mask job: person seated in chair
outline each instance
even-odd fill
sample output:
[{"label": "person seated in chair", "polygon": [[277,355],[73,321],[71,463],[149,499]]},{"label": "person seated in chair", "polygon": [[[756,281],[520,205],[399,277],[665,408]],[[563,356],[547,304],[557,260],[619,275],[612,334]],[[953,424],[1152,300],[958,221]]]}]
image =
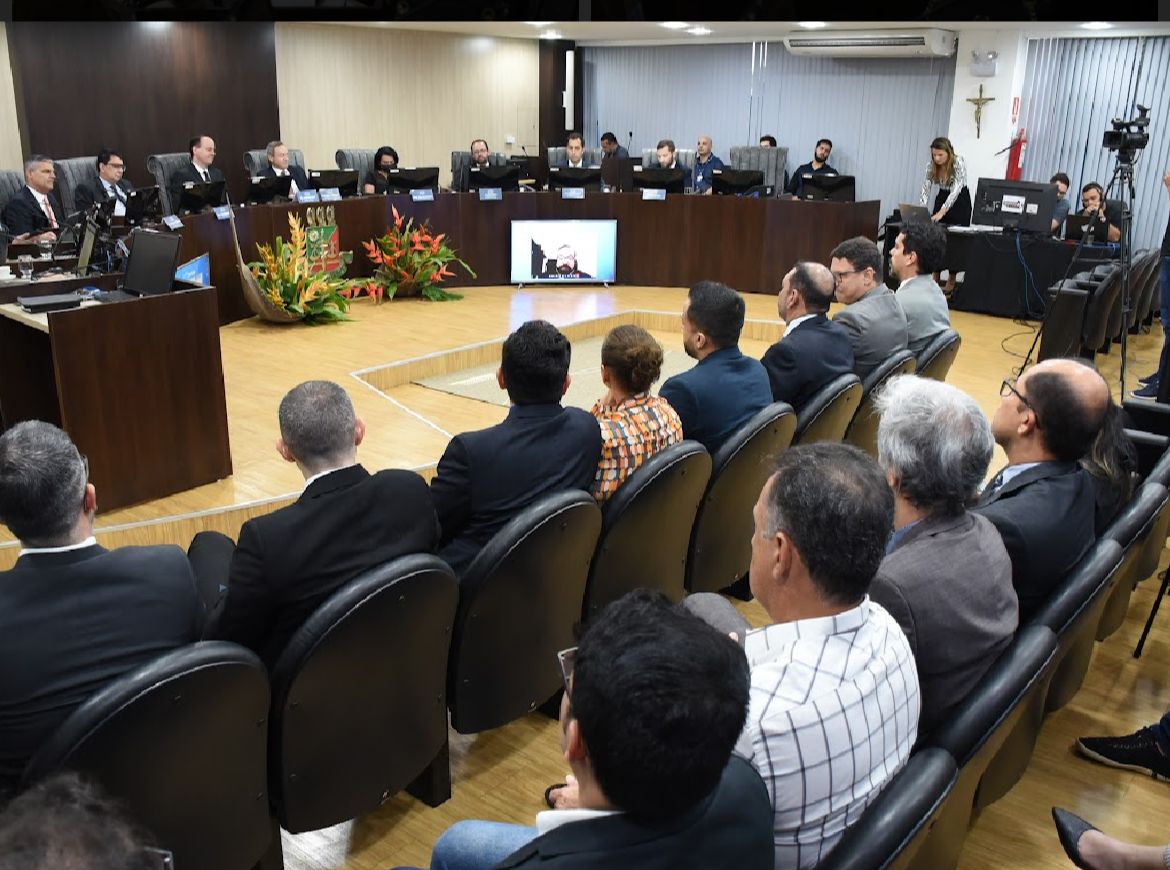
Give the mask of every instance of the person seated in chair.
[{"label": "person seated in chair", "polygon": [[454,436],[443,453],[430,486],[441,527],[440,555],[461,576],[485,544],[518,513],[542,496],[567,490],[588,490],[596,475],[603,440],[597,420],[583,409],[562,407],[560,400],[570,385],[571,342],[548,321],[534,320],[524,323],[504,341],[497,377],[499,388],[507,391],[511,404],[506,420],[495,426]]},{"label": "person seated in chair", "polygon": [[988,519],[968,511],[990,463],[994,445],[990,424],[975,400],[951,385],[909,374],[892,378],[878,394],[878,459],[895,495],[894,532],[869,591],[870,598],[887,609],[905,632],[916,662],[921,690],[920,738],[948,720],[1013,638],[1018,625],[1018,600],[1012,584],[1012,564],[998,532]]},{"label": "person seated in chair", "polygon": [[548,789],[550,810],[537,814],[535,827],[472,820],[456,823],[437,840],[432,855],[431,870],[487,870],[491,868],[595,868],[643,870],[732,867],[738,870],[772,870],[771,810],[762,780],[748,762],[731,754],[744,723],[749,696],[747,663],[736,643],[654,591],[637,590],[608,605],[586,628],[578,646],[559,654],[566,685],[560,708],[561,742],[565,759],[573,772],[562,786]]},{"label": "person seated in chair", "polygon": [[78,184],[74,195],[75,205],[78,211],[86,211],[96,203],[113,202],[113,216],[125,216],[127,197],[134,189],[133,185],[124,178],[125,168],[125,160],[119,152],[103,148],[96,158],[98,177],[87,179]]},{"label": "person seated in chair", "polygon": [[278,140],[267,143],[266,154],[269,165],[258,174],[262,177],[276,177],[291,176],[292,180],[289,193],[290,199],[295,199],[298,192],[304,190],[310,190],[311,186],[305,171],[302,167],[295,165],[290,165],[288,147]]},{"label": "person seated in chair", "polygon": [[196,572],[201,595],[210,612],[205,638],[230,640],[250,648],[272,669],[295,632],[333,593],[360,574],[405,554],[434,551],[438,535],[437,520],[427,484],[413,471],[390,469],[370,474],[355,458],[366,430],[343,387],[330,381],[308,381],[293,388],[282,398],[278,413],[280,436],[275,447],[285,461],[296,464],[307,484],[293,504],[245,522],[240,531],[238,545],[217,531],[196,534],[188,553]]},{"label": "person seated in chair", "polygon": [[15,567],[0,573],[0,688],[0,795],[16,786],[28,761],[78,706],[119,677],[199,638],[202,614],[191,568],[181,549],[173,546],[133,546],[106,551],[93,536],[98,494],[89,479],[88,463],[62,429],[44,421],[18,422],[0,437],[0,520],[22,544]]},{"label": "person seated in chair", "polygon": [[397,151],[392,146],[383,146],[376,150],[373,163],[374,169],[366,175],[362,182],[362,193],[367,195],[372,194],[388,194],[390,179],[390,171],[398,166],[399,159]]},{"label": "person seated in chair", "polygon": [[[190,162],[177,168],[169,180],[169,189],[171,208],[178,213],[182,199],[182,192],[187,184],[203,184],[224,181],[224,173],[212,165],[216,155],[215,141],[209,136],[201,135],[192,138],[189,143]],[[222,199],[217,204],[222,204]]]},{"label": "person seated in chair", "polygon": [[25,185],[9,199],[0,216],[4,225],[13,236],[13,241],[46,242],[56,241],[65,216],[59,201],[53,192],[56,180],[54,165],[51,157],[35,154],[27,159],[24,165]]},{"label": "person seated in chair", "polygon": [[656,161],[651,168],[673,169],[680,168],[677,159],[677,155],[675,143],[670,139],[662,139],[657,143],[656,150]]},{"label": "person seated in chair", "polygon": [[896,353],[907,349],[908,329],[906,316],[893,291],[880,281],[881,269],[881,254],[875,242],[862,235],[842,242],[832,250],[830,267],[835,281],[835,299],[846,306],[833,317],[833,322],[848,331],[853,350],[854,361],[853,370],[862,379]]},{"label": "person seated in chair", "polygon": [[758,360],[744,355],[737,346],[745,317],[745,302],[738,292],[718,282],[704,281],[691,287],[682,315],[683,345],[687,355],[699,361],[691,369],[668,379],[660,389],[660,396],[669,402],[681,418],[684,438],[700,441],[711,455],[758,412],[773,402],[767,372]]},{"label": "person seated in chair", "polygon": [[475,167],[481,170],[489,166],[491,153],[489,146],[485,139],[479,138],[472,141],[470,147],[471,162],[462,166],[458,175],[453,181],[453,190],[460,192],[467,192],[470,188],[471,168]]},{"label": "person seated in chair", "polygon": [[839,376],[852,373],[854,363],[852,346],[847,331],[826,317],[834,292],[834,279],[829,269],[822,264],[802,261],[797,263],[784,277],[777,301],[780,318],[787,323],[783,339],[773,344],[765,353],[761,361],[767,372],[774,402],[787,402],[797,413],[816,392]]},{"label": "person seated in chair", "polygon": [[907,320],[907,347],[917,356],[938,335],[950,327],[949,312],[947,300],[932,274],[942,266],[946,248],[946,236],[944,228],[936,222],[909,221],[904,223],[891,252],[890,261],[891,272],[901,282],[895,294]]}]

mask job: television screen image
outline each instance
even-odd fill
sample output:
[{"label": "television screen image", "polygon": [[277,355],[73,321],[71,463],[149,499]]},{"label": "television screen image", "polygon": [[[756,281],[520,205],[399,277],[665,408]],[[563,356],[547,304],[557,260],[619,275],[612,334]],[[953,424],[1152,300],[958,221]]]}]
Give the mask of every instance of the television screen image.
[{"label": "television screen image", "polygon": [[1056,187],[1050,184],[987,178],[979,178],[974,199],[971,224],[992,226],[1042,234],[1050,234],[1058,193]]},{"label": "television screen image", "polygon": [[512,283],[587,283],[614,282],[616,278],[616,220],[513,220],[511,226],[510,279]]}]

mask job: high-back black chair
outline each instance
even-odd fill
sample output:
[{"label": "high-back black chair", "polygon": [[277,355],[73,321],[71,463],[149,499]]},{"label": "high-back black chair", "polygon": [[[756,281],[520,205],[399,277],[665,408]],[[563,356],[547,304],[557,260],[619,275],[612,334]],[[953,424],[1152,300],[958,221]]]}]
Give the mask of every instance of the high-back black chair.
[{"label": "high-back black chair", "polygon": [[809,444],[821,441],[841,441],[861,401],[862,393],[862,383],[856,375],[849,373],[838,377],[824,386],[811,397],[799,411],[796,429],[792,441],[793,445]]},{"label": "high-back black chair", "polygon": [[16,171],[6,170],[0,172],[0,212],[6,206],[8,201],[24,186],[25,182],[24,176],[22,171]]},{"label": "high-back black chair", "polygon": [[471,564],[460,581],[460,598],[449,664],[448,693],[452,726],[460,733],[475,733],[500,726],[532,711],[555,695],[563,680],[555,653],[576,644],[574,629],[580,619],[587,575],[601,526],[601,512],[590,494],[571,490],[542,498],[520,513],[491,539]]},{"label": "high-back black chair", "polygon": [[1056,634],[1058,642],[1057,663],[1045,702],[1046,712],[1053,712],[1068,703],[1082,685],[1094,647],[1096,631],[1112,579],[1122,562],[1123,552],[1121,545],[1108,538],[1101,538],[1077,567],[1033,617],[1032,624],[1048,627]]},{"label": "high-back black chair", "polygon": [[[1091,294],[1089,299],[1082,331],[1082,355],[1090,360],[1114,333],[1111,329],[1111,322],[1117,320],[1114,312],[1121,289],[1121,268],[1114,263],[1103,268],[1107,270]],[[1103,267],[1096,267],[1095,273]],[[1116,330],[1116,322],[1112,326]]]},{"label": "high-back black chair", "polygon": [[374,159],[377,149],[342,148],[335,151],[335,159],[338,169],[347,170],[353,169],[358,171],[358,192],[361,193],[361,186],[366,176],[374,171]]},{"label": "high-back black chair", "polygon": [[945,381],[948,373],[956,358],[961,346],[961,335],[953,329],[946,329],[933,338],[922,350],[918,355],[916,371],[919,376]]},{"label": "high-back black chair", "polygon": [[844,440],[877,458],[877,432],[880,419],[876,406],[876,397],[882,386],[890,379],[898,375],[914,373],[916,364],[915,354],[907,349],[894,354],[870,372],[862,382],[862,396],[858,407],[845,432]]},{"label": "high-back black chair", "polygon": [[1161,258],[1160,249],[1142,251],[1140,257],[1134,254],[1130,276],[1131,309],[1128,321],[1128,325],[1131,331],[1141,324],[1149,314],[1153,301],[1153,293],[1147,294],[1148,280],[1152,272],[1156,270]]},{"label": "high-back black chair", "polygon": [[457,580],[450,567],[435,555],[407,555],[363,573],[339,589],[313,613],[295,633],[273,669],[269,780],[280,825],[293,833],[324,828],[376,809],[386,797],[403,789],[434,764],[435,780],[446,783],[445,793],[425,796],[435,805],[450,795],[445,691],[449,645],[458,598]]},{"label": "high-back black chair", "polygon": [[933,748],[914,753],[899,772],[886,784],[857,820],[850,825],[829,855],[817,864],[817,870],[896,870],[909,866],[921,844],[932,828],[938,815],[957,780],[957,767],[953,758],[943,749]]},{"label": "high-back black chair", "polygon": [[954,787],[938,812],[934,826],[925,838],[910,866],[924,870],[951,870],[956,864],[969,828],[976,814],[976,796],[984,773],[1016,722],[1022,705],[1036,688],[1056,650],[1056,639],[1050,629],[1042,626],[1031,626],[1022,630],[969,695],[954,718],[935,731],[919,749],[936,747],[947,751],[958,765],[958,775]]},{"label": "high-back black chair", "polygon": [[1151,312],[1156,306],[1160,306],[1158,299],[1161,254],[1159,249],[1155,249],[1150,252],[1149,258],[1150,262],[1148,267],[1141,276],[1140,284],[1135,287],[1131,287],[1133,294],[1137,300],[1135,322],[1139,325],[1143,324],[1150,319]]},{"label": "high-back black chair", "polygon": [[263,856],[273,837],[267,792],[266,759],[269,683],[264,666],[254,654],[240,646],[224,642],[205,642],[177,649],[117,679],[76,709],[32,758],[23,776],[25,788],[61,769],[75,770],[98,781],[110,794],[124,803],[160,846],[174,852],[176,867],[185,870],[247,870]]},{"label": "high-back black chair", "polygon": [[712,458],[698,441],[684,441],[662,450],[645,461],[617,490],[603,507],[601,535],[592,561],[585,592],[582,619],[588,621],[607,604],[640,587],[656,589],[675,602],[684,598],[687,554],[697,511],[711,474]]},{"label": "high-back black chair", "polygon": [[1136,474],[1139,482],[1146,480],[1154,468],[1170,447],[1170,439],[1165,436],[1135,429],[1125,428],[1124,433],[1134,448],[1136,460]]},{"label": "high-back black chair", "polygon": [[721,447],[712,459],[710,480],[698,510],[691,535],[686,570],[686,587],[689,592],[716,592],[731,585],[747,572],[751,557],[751,538],[754,530],[752,510],[765,481],[771,476],[774,458],[791,444],[797,418],[787,403],[773,403],[760,411]]},{"label": "high-back black chair", "polygon": [[71,214],[76,211],[76,190],[81,183],[99,177],[96,163],[97,157],[93,155],[53,161],[57,180],[55,187],[66,215]]},{"label": "high-back black chair", "polygon": [[1104,536],[1116,541],[1124,548],[1123,562],[1114,575],[1113,585],[1101,614],[1096,633],[1096,639],[1101,642],[1114,633],[1125,620],[1133,590],[1148,574],[1138,576],[1138,568],[1150,537],[1161,530],[1161,542],[1165,540],[1167,522],[1170,518],[1170,495],[1163,485],[1152,482],[1142,486],[1135,497],[1105,532]]},{"label": "high-back black chair", "polygon": [[178,169],[191,161],[191,154],[187,151],[149,155],[147,159],[147,170],[152,174],[159,189],[160,201],[164,214],[174,214],[180,203],[170,203],[170,184],[171,178]]},{"label": "high-back black chair", "polygon": [[[256,176],[269,167],[266,148],[248,150],[243,153],[243,165],[249,176]],[[306,168],[302,149],[289,148],[289,165]]]}]

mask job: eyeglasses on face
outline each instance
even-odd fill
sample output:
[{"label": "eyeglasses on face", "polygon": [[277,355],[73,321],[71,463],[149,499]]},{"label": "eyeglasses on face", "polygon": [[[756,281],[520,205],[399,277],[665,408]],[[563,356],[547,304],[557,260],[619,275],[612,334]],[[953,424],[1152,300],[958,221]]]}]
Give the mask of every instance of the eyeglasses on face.
[{"label": "eyeglasses on face", "polygon": [[572,647],[558,652],[557,656],[561,671],[566,695],[570,695],[569,685],[574,670],[577,647]]},{"label": "eyeglasses on face", "polygon": [[1001,385],[1000,392],[1000,397],[1006,397],[1009,395],[1014,395],[1021,402],[1032,411],[1036,419],[1036,426],[1040,426],[1039,418],[1035,408],[1029,400],[1016,387],[1019,378],[1013,377],[1004,379]]}]

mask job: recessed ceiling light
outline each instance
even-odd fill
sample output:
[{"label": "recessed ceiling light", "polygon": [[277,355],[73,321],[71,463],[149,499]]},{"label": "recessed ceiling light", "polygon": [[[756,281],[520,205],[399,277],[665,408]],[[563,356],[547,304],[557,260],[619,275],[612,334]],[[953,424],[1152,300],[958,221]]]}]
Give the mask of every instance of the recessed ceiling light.
[{"label": "recessed ceiling light", "polygon": [[523,22],[531,26],[539,28],[545,27],[553,23],[552,21],[527,21]]},{"label": "recessed ceiling light", "polygon": [[821,29],[827,27],[827,23],[823,21],[803,21],[797,23],[799,27],[812,30],[815,29]]},{"label": "recessed ceiling light", "polygon": [[1096,21],[1087,22],[1080,25],[1081,29],[1094,30],[1102,30],[1111,29],[1113,26],[1110,22]]},{"label": "recessed ceiling light", "polygon": [[665,22],[661,22],[660,25],[665,28],[673,30],[681,30],[689,28],[690,24],[686,22],[676,21],[669,21]]},{"label": "recessed ceiling light", "polygon": [[713,32],[709,29],[701,26],[697,26],[688,29],[687,32],[692,35],[698,36],[707,35]]},{"label": "recessed ceiling light", "polygon": [[540,38],[545,39],[562,39],[562,34],[554,30],[549,30],[541,33]]}]

